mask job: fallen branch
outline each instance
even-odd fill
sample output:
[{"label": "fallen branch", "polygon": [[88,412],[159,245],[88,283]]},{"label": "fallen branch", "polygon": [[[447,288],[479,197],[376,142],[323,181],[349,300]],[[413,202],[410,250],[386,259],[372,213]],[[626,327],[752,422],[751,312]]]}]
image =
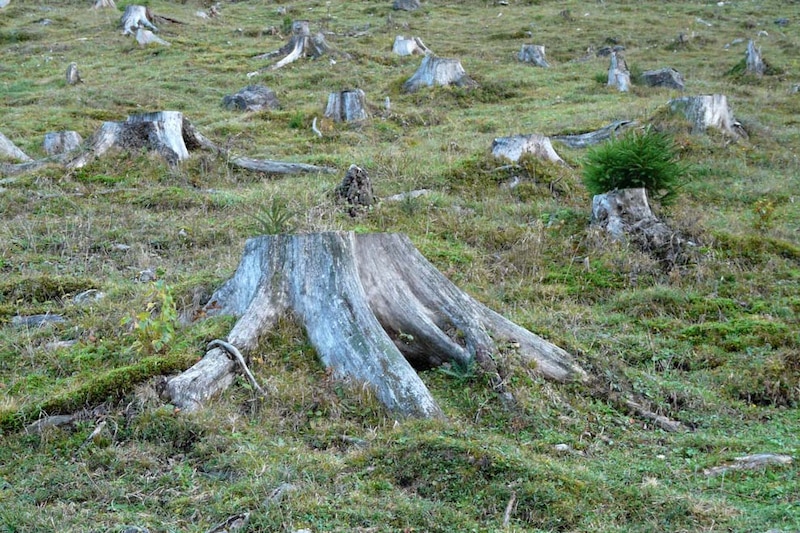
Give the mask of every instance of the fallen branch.
[{"label": "fallen branch", "polygon": [[222,348],[235,358],[243,372],[246,376],[251,384],[262,396],[267,397],[266,393],[258,383],[255,377],[249,369],[243,356],[236,347],[229,343],[219,339],[215,339],[208,344],[206,349],[210,350],[216,347]]}]

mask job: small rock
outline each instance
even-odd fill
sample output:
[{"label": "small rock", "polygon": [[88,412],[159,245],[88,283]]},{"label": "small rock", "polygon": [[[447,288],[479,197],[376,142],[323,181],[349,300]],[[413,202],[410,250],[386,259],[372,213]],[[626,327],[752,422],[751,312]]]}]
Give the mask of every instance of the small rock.
[{"label": "small rock", "polygon": [[111,250],[116,251],[126,251],[130,250],[131,247],[127,245],[119,243],[115,243],[111,246]]},{"label": "small rock", "polygon": [[148,268],[139,272],[136,277],[136,281],[143,283],[151,282],[157,280],[157,274],[152,268]]},{"label": "small rock", "polygon": [[66,340],[62,341],[58,341],[50,342],[44,345],[44,349],[47,351],[56,351],[62,349],[68,348],[74,346],[79,341],[75,340]]},{"label": "small rock", "polygon": [[280,106],[277,97],[273,91],[267,87],[262,85],[252,85],[244,88],[232,95],[228,95],[223,98],[223,106],[230,110],[251,111],[259,111],[263,109],[276,109]]},{"label": "small rock", "polygon": [[73,299],[74,303],[79,305],[91,302],[95,302],[100,300],[106,297],[104,293],[96,289],[89,289],[76,295]]},{"label": "small rock", "polygon": [[562,443],[558,444],[557,443],[554,447],[555,450],[561,453],[567,453],[572,452],[572,449],[568,444]]},{"label": "small rock", "polygon": [[51,324],[64,323],[67,321],[60,315],[47,313],[48,314],[44,314],[25,316],[18,315],[11,318],[11,324],[16,327],[40,327]]},{"label": "small rock", "polygon": [[788,18],[782,17],[775,20],[774,23],[779,26],[787,26],[790,22]]}]

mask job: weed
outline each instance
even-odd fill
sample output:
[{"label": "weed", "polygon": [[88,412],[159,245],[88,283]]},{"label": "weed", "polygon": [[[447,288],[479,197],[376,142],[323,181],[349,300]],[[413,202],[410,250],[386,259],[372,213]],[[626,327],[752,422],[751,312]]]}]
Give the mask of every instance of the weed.
[{"label": "weed", "polygon": [[268,207],[262,207],[260,211],[256,213],[250,213],[249,216],[256,222],[256,233],[266,235],[273,235],[292,232],[294,228],[293,220],[295,215],[289,210],[286,202],[274,196]]},{"label": "weed", "polygon": [[178,315],[173,297],[171,288],[161,279],[154,283],[152,291],[148,295],[149,300],[144,310],[133,315],[123,318],[121,325],[130,327],[134,338],[132,346],[136,351],[148,355],[164,352],[173,340],[178,319]]}]

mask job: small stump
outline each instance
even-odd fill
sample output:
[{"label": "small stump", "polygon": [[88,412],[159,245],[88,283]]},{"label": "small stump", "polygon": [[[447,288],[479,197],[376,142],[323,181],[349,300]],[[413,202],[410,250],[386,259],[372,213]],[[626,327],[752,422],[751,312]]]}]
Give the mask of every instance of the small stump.
[{"label": "small stump", "polygon": [[375,204],[376,200],[373,190],[370,178],[365,170],[355,165],[351,165],[348,170],[342,181],[336,188],[334,193],[338,201],[343,202],[350,206],[348,211],[350,216],[354,217],[368,208]]},{"label": "small stump", "polygon": [[75,131],[50,132],[45,135],[43,146],[45,153],[49,156],[59,155],[74,151],[79,148],[83,141],[82,137]]},{"label": "small stump", "polygon": [[263,85],[252,85],[244,88],[232,95],[228,95],[223,98],[223,106],[230,110],[249,111],[259,111],[265,109],[279,109],[279,103],[274,91]]},{"label": "small stump", "polygon": [[395,54],[402,56],[417,54],[423,55],[432,53],[430,49],[417,37],[407,38],[403,36],[397,36],[394,42],[392,50]]},{"label": "small stump", "polygon": [[359,88],[354,90],[348,90],[330,94],[328,100],[324,116],[331,119],[336,122],[344,122],[365,120],[369,117],[366,108],[365,93]]},{"label": "small stump", "polygon": [[499,158],[505,158],[513,162],[517,162],[525,154],[530,154],[539,159],[561,164],[566,164],[553,148],[550,139],[545,136],[537,134],[531,134],[529,135],[519,135],[508,137],[495,138],[492,144],[492,156]]},{"label": "small stump", "polygon": [[683,91],[685,86],[683,76],[677,70],[668,67],[656,70],[646,71],[641,75],[641,80],[645,85],[653,87],[662,87],[671,88]]},{"label": "small stump", "polygon": [[414,11],[420,8],[421,4],[419,0],[394,0],[393,5],[393,10]]},{"label": "small stump", "polygon": [[545,55],[545,47],[541,45],[527,44],[523,44],[518,56],[519,61],[533,64],[533,65],[544,68],[549,68],[550,66],[546,60]]},{"label": "small stump", "polygon": [[629,91],[631,83],[630,80],[630,74],[624,58],[621,54],[613,50],[610,55],[610,65],[608,73],[608,80],[607,85],[611,87],[616,87],[619,91],[624,92]]},{"label": "small stump", "polygon": [[735,120],[725,95],[715,94],[712,95],[688,96],[670,100],[667,105],[668,112],[684,116],[691,124],[691,133],[703,133],[709,128],[714,128],[729,136],[737,139],[749,137],[739,122]]},{"label": "small stump", "polygon": [[145,28],[157,32],[158,30],[153,23],[153,15],[149,8],[144,6],[131,4],[127,6],[121,18],[120,24],[123,31],[123,35],[135,35],[138,28]]},{"label": "small stump", "polygon": [[285,56],[268,69],[275,70],[293,62],[301,57],[317,58],[325,54],[333,51],[322,33],[318,33],[312,36],[311,34],[308,20],[300,20],[292,22],[292,35],[288,43],[278,50],[257,56],[256,59],[261,59],[270,58],[278,56]]},{"label": "small stump", "polygon": [[759,77],[763,76],[767,69],[766,65],[763,60],[761,54],[761,50],[755,44],[753,40],[749,40],[746,51],[745,64],[746,68],[745,69],[747,73]]},{"label": "small stump", "polygon": [[403,91],[409,93],[414,92],[423,87],[455,85],[461,87],[476,87],[477,83],[468,77],[459,60],[442,58],[431,55],[426,55],[423,59],[421,65],[411,78],[404,83],[403,87]]},{"label": "small stump", "polygon": [[79,73],[78,68],[76,62],[71,62],[68,66],[65,77],[67,85],[75,85],[83,82]]}]

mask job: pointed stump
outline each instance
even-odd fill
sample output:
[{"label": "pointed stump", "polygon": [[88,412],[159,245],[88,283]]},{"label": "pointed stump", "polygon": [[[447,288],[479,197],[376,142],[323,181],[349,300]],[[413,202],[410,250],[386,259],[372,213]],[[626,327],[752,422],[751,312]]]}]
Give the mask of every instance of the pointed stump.
[{"label": "pointed stump", "polygon": [[608,80],[607,85],[611,87],[615,87],[621,92],[628,92],[631,86],[630,75],[625,59],[621,54],[613,50],[610,55],[610,64],[608,74]]},{"label": "pointed stump", "polygon": [[[517,356],[535,365],[539,373],[556,381],[587,381],[587,375],[567,352],[497,314],[458,289],[417,251],[408,238],[401,234],[356,234],[352,232],[330,232],[316,234],[263,236],[248,240],[237,272],[212,297],[205,309],[208,314],[230,314],[240,317],[226,340],[245,355],[256,347],[262,335],[270,330],[282,315],[289,315],[301,322],[323,365],[338,377],[369,385],[388,410],[401,416],[441,417],[441,410],[415,371],[451,362],[467,365],[475,363],[485,372],[497,372],[493,357],[500,342],[514,347]],[[166,381],[165,392],[172,403],[185,410],[197,409],[230,385],[238,368],[222,349],[212,346],[201,361],[183,373]]]},{"label": "pointed stump", "polygon": [[760,48],[757,48],[753,40],[749,40],[746,51],[745,64],[745,69],[747,73],[760,77],[764,75],[767,69],[766,65],[763,61]]},{"label": "pointed stump", "polygon": [[518,55],[518,60],[522,62],[529,63],[542,68],[549,68],[550,66],[545,57],[545,47],[541,45],[527,44],[523,44]]}]

